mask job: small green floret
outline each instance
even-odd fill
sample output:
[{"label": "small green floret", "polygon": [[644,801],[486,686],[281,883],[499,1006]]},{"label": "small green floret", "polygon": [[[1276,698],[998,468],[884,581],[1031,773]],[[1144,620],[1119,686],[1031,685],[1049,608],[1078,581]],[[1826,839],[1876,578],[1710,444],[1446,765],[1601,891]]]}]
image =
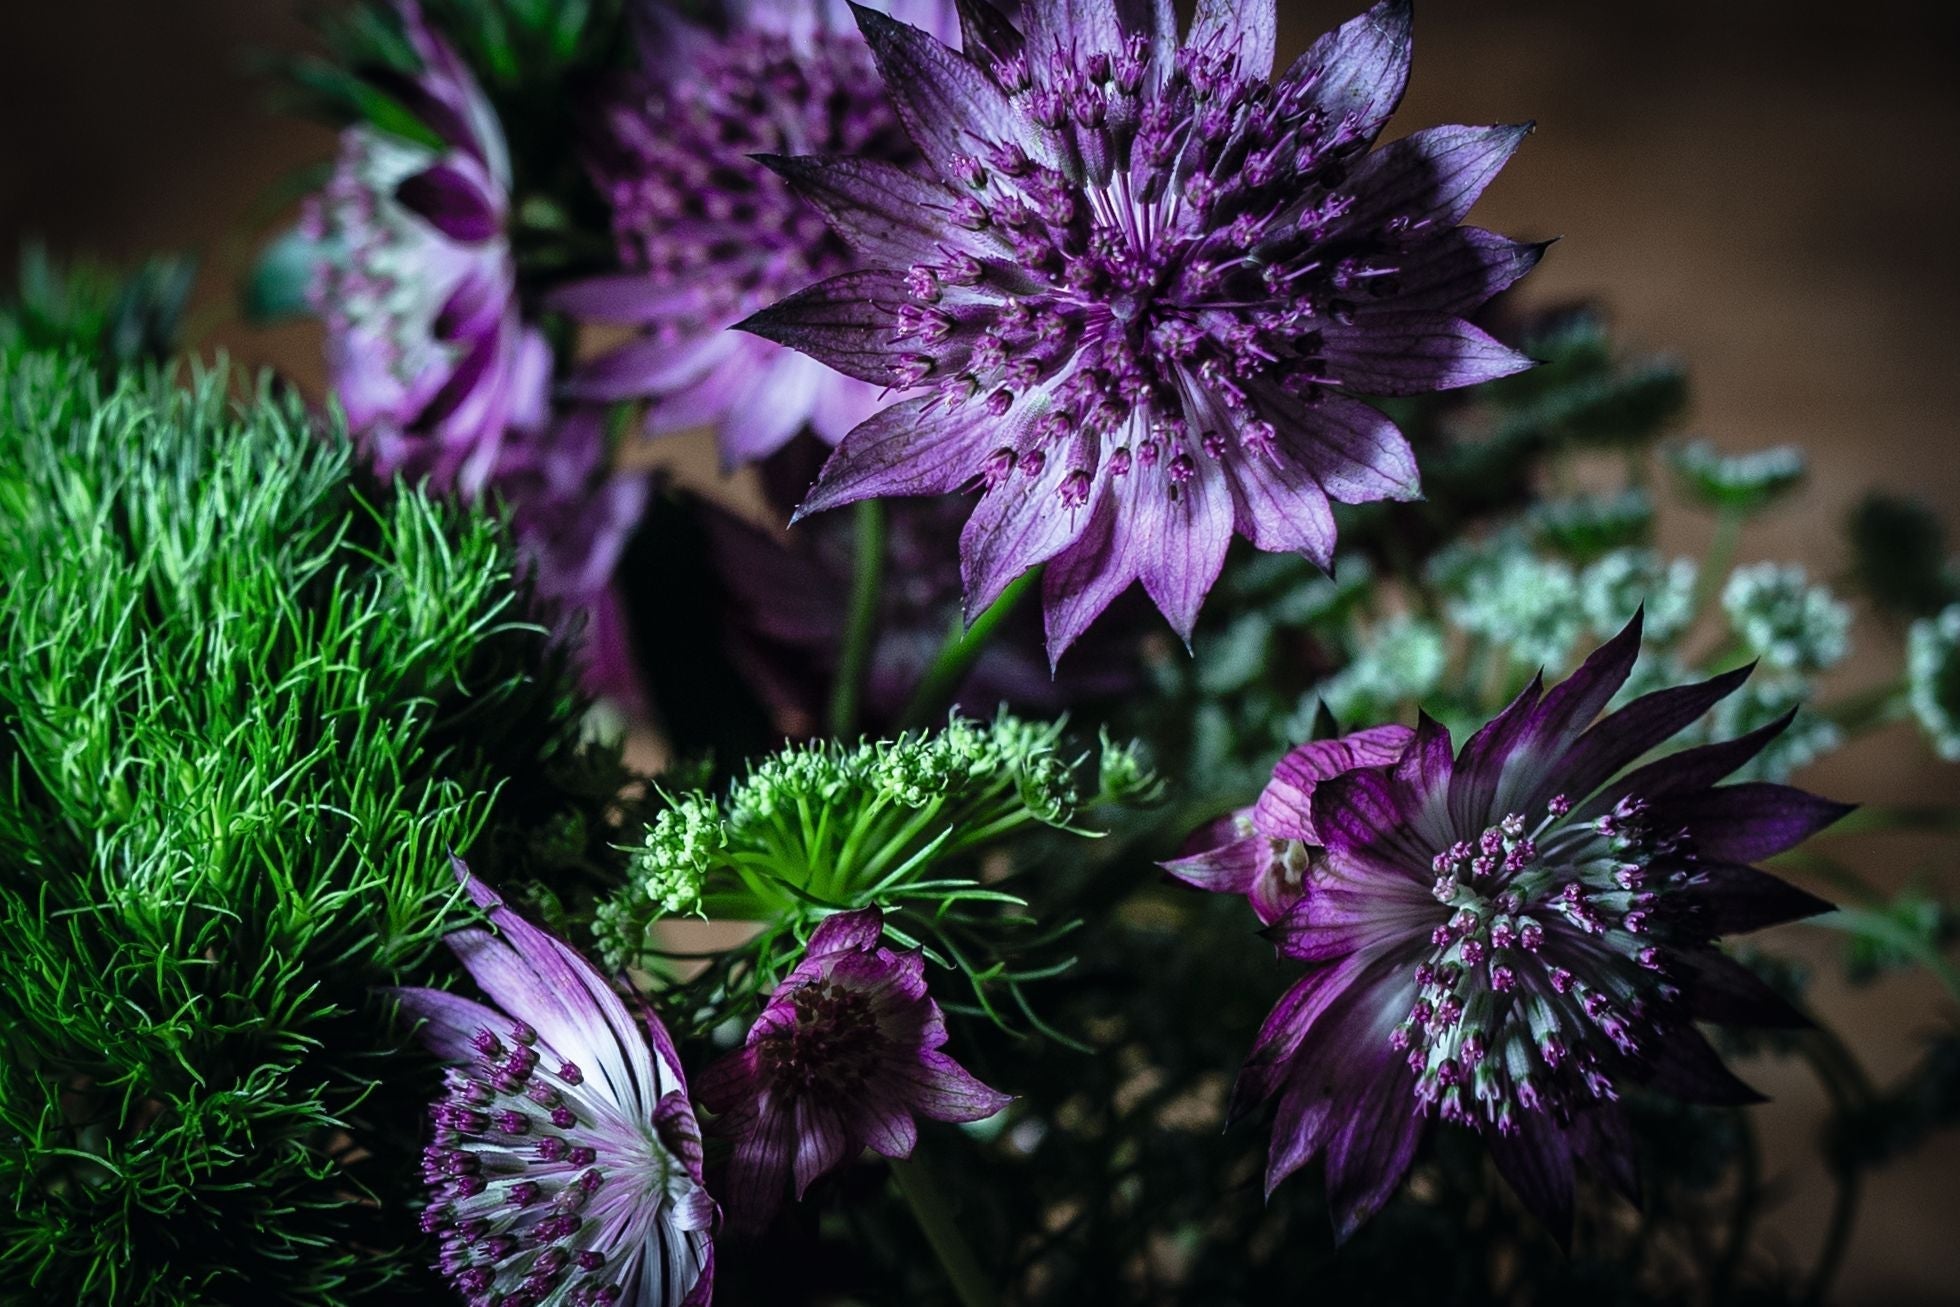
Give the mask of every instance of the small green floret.
[{"label": "small green floret", "polygon": [[1709,441],[1693,441],[1670,451],[1670,461],[1679,482],[1690,496],[1713,508],[1747,514],[1762,510],[1800,485],[1807,474],[1807,462],[1801,450],[1794,446],[1778,446],[1741,455],[1722,456]]}]

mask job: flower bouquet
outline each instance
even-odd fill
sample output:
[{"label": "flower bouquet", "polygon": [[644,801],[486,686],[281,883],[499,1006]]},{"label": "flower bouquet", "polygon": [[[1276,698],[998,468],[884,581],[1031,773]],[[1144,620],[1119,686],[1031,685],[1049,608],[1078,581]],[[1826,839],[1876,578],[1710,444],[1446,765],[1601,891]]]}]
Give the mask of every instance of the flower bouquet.
[{"label": "flower bouquet", "polygon": [[[131,276],[28,254],[0,328],[0,1179],[0,1300],[8,1303],[457,1302],[483,1307],[780,1303],[1231,1303],[1317,1292],[1397,1302],[1822,1302],[1832,1294],[1865,1178],[1960,1116],[1953,858],[1960,808],[1810,793],[1791,776],[1866,733],[1913,721],[1931,768],[1960,761],[1960,584],[1936,513],[1874,496],[1849,521],[1836,576],[1739,556],[1745,531],[1803,485],[1802,452],[1680,441],[1681,367],[1625,350],[1593,307],[1530,308],[1505,295],[1549,249],[1468,223],[1531,125],[1388,127],[1411,74],[1413,6],[1387,0],[1284,53],[1275,0],[620,0],[354,0],[280,74],[340,135],[243,289],[251,314],[318,321],[327,387],[316,397],[180,348],[189,265],[161,257]],[[1753,1108],[1763,1067],[1814,1074],[1828,1096],[1826,1236],[1795,1251],[1763,1236],[1782,1165]],[[1910,1068],[1876,1077],[1808,1001],[1820,964],[1856,980],[1916,968],[1946,989]],[[1882,890],[1850,835],[1902,830],[1926,841],[1926,875]],[[1902,664],[1847,687],[1854,634],[1902,632]],[[1700,557],[1674,551],[1671,521],[1710,518]]]}]

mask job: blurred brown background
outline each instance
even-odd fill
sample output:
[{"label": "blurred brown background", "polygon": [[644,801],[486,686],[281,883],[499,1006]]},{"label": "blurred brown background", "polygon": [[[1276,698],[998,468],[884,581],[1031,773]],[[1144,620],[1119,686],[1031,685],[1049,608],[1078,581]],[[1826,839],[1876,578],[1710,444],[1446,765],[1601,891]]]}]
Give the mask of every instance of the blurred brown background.
[{"label": "blurred brown background", "polygon": [[[1415,82],[1391,135],[1437,121],[1538,120],[1539,129],[1479,209],[1479,222],[1514,235],[1565,237],[1526,286],[1528,302],[1602,297],[1631,345],[1684,355],[1696,381],[1695,428],[1731,450],[1795,440],[1808,449],[1816,472],[1803,498],[1751,534],[1745,552],[1801,559],[1822,575],[1835,571],[1842,513],[1869,486],[1920,494],[1960,528],[1960,369],[1952,357],[1960,331],[1960,7],[1949,0],[1562,2],[1558,0],[1427,0],[1419,6]],[[193,329],[200,343],[318,384],[317,337],[305,326],[254,333],[236,319],[231,293],[285,180],[331,151],[325,129],[272,116],[252,57],[306,43],[298,0],[0,0],[0,260],[24,237],[123,260],[160,248],[197,251],[205,265]],[[1960,1301],[1960,1138],[1950,1134],[1871,1184],[1838,1296],[1845,1302]],[[1764,1111],[1772,1174],[1785,1186],[1770,1231],[1784,1257],[1807,1266],[1825,1224],[1829,1184],[1809,1145],[1824,1111],[1816,1084],[1793,1063],[1745,1068],[1777,1101]],[[1826,979],[1815,996],[1881,1080],[1902,1072],[1942,1008],[1933,984],[1904,979],[1854,991]],[[1803,779],[1835,797],[1892,802],[1960,799],[1960,768],[1939,765],[1908,729],[1897,728],[1840,753]],[[1867,840],[1860,862],[1882,884],[1929,867],[1941,850],[1897,836]],[[1899,665],[1897,637],[1867,622],[1844,685],[1866,684]],[[1361,5],[1281,0],[1288,51]],[[1774,942],[1830,966],[1831,937],[1795,926]],[[1688,520],[1669,543],[1697,553],[1706,527]],[[677,455],[708,467],[705,450],[681,446]]]}]

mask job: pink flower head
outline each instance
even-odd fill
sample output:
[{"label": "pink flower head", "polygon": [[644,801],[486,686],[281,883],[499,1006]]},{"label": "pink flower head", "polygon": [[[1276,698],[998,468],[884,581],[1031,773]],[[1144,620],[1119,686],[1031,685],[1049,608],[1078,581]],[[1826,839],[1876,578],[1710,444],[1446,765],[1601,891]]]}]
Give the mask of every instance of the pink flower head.
[{"label": "pink flower head", "polygon": [[1162,865],[1174,876],[1201,889],[1245,895],[1261,921],[1269,926],[1280,919],[1305,893],[1311,873],[1325,853],[1312,821],[1312,797],[1317,785],[1360,767],[1390,766],[1398,760],[1414,735],[1407,727],[1392,725],[1359,731],[1339,739],[1316,741],[1297,747],[1281,759],[1255,805],[1219,820],[1196,837],[1203,850]]},{"label": "pink flower head", "polygon": [[763,1228],[780,1204],[785,1180],[792,1177],[799,1201],[813,1180],[855,1158],[867,1146],[887,1157],[908,1158],[917,1140],[915,1114],[946,1122],[971,1122],[994,1115],[1011,1100],[982,1084],[941,1050],[948,1036],[939,1007],[927,994],[920,952],[895,953],[881,946],[882,914],[875,906],[826,918],[810,939],[804,958],[776,990],[740,1049],[709,1068],[698,1085],[701,1102],[717,1115],[711,1129],[736,1141],[728,1179],[730,1211],[738,1223],[751,1230]]}]

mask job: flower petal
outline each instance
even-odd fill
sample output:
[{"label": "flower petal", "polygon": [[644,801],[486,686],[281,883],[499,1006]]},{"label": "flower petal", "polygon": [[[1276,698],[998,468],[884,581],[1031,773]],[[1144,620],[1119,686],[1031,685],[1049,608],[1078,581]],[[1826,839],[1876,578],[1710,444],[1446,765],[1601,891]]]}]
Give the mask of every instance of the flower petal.
[{"label": "flower petal", "polygon": [[398,201],[452,240],[472,244],[490,240],[501,232],[501,221],[493,198],[480,181],[452,163],[440,163],[406,178],[397,186],[395,196]]},{"label": "flower petal", "polygon": [[923,1050],[915,1068],[902,1071],[915,1112],[941,1122],[964,1123],[986,1119],[1005,1108],[1012,1101],[1012,1096],[1000,1093],[984,1085],[946,1054],[935,1050]]},{"label": "flower petal", "polygon": [[1408,81],[1412,44],[1412,5],[1409,0],[1382,0],[1367,11],[1318,39],[1282,77],[1276,89],[1284,96],[1300,85],[1308,102],[1322,110],[1328,123],[1336,125],[1346,139],[1372,142],[1399,104]]},{"label": "flower petal", "polygon": [[[984,494],[963,528],[960,545],[966,611],[971,618],[987,610],[1016,578],[1033,566],[1046,562],[1079,538],[1092,519],[1107,479],[1098,476],[1092,445],[1078,433],[1044,456],[1038,473],[1031,478],[1018,469]],[[1072,508],[1061,503],[1062,481],[1079,470],[1089,474],[1091,500]],[[997,439],[1000,429],[982,416],[979,424]]]},{"label": "flower petal", "polygon": [[902,401],[885,408],[851,431],[827,460],[815,484],[796,511],[791,523],[818,512],[872,497],[944,494],[960,489],[978,477],[987,456],[1002,443],[1003,431],[974,408],[946,413],[937,396],[928,395]]},{"label": "flower petal", "polygon": [[1383,306],[1460,316],[1472,312],[1519,280],[1539,262],[1551,242],[1519,242],[1473,226],[1450,229],[1439,238],[1416,245],[1400,257],[1397,264],[1399,289]]},{"label": "flower petal", "polygon": [[1347,504],[1420,498],[1419,474],[1415,454],[1397,426],[1372,406],[1340,396],[1328,396],[1306,408],[1278,400],[1273,389],[1254,385],[1253,392],[1262,398],[1260,409],[1276,427],[1281,451],[1310,474],[1330,499]]},{"label": "flower petal", "polygon": [[1856,806],[1826,800],[1789,786],[1762,782],[1752,782],[1711,788],[1697,793],[1668,796],[1651,804],[1651,819],[1658,829],[1688,828],[1694,850],[1704,859],[1748,864],[1787,850],[1850,813]]},{"label": "flower petal", "polygon": [[833,914],[823,919],[811,936],[806,949],[806,957],[814,959],[838,952],[871,950],[877,947],[882,937],[883,926],[881,910],[876,905],[853,911]]},{"label": "flower petal", "polygon": [[956,160],[979,153],[982,141],[1013,140],[1020,123],[1002,88],[970,60],[925,33],[864,5],[852,4],[860,30],[870,48],[899,119],[933,170],[941,176],[952,176]]},{"label": "flower petal", "polygon": [[1272,75],[1277,39],[1277,16],[1275,0],[1198,0],[1194,19],[1185,43],[1187,48],[1218,56],[1229,56],[1233,62],[1232,72],[1237,77],[1265,80]]},{"label": "flower petal", "polygon": [[910,301],[901,274],[887,270],[865,270],[844,273],[799,292],[736,324],[734,330],[748,332],[806,354],[848,376],[877,385],[893,385],[893,352],[887,341],[900,306]]},{"label": "flower petal", "polygon": [[1533,128],[1530,124],[1494,126],[1439,126],[1419,130],[1372,153],[1359,163],[1342,189],[1358,197],[1355,205],[1331,229],[1343,233],[1373,231],[1395,216],[1427,220],[1437,230],[1458,226],[1482,193]]},{"label": "flower petal", "polygon": [[944,185],[874,159],[827,159],[764,155],[757,160],[784,177],[794,189],[823,213],[836,232],[868,266],[906,268],[919,263],[935,263],[943,259],[942,244],[958,244],[972,253],[1000,258],[1011,258],[1011,250],[999,241],[964,232],[950,217],[957,196]]},{"label": "flower petal", "polygon": [[1545,1226],[1562,1248],[1569,1249],[1572,1231],[1574,1190],[1573,1155],[1562,1127],[1538,1113],[1519,1113],[1516,1133],[1508,1135],[1500,1131],[1485,1132],[1491,1154],[1497,1168],[1527,1207]]},{"label": "flower petal", "polygon": [[1683,892],[1698,913],[1696,927],[1710,937],[1748,932],[1834,910],[1834,905],[1778,877],[1742,864],[1709,860],[1696,862],[1693,875]]},{"label": "flower petal", "polygon": [[1353,391],[1370,395],[1405,396],[1468,386],[1515,374],[1535,366],[1535,361],[1466,321],[1447,314],[1395,307],[1357,311],[1351,327],[1332,325],[1325,329],[1324,357],[1331,372]]}]

